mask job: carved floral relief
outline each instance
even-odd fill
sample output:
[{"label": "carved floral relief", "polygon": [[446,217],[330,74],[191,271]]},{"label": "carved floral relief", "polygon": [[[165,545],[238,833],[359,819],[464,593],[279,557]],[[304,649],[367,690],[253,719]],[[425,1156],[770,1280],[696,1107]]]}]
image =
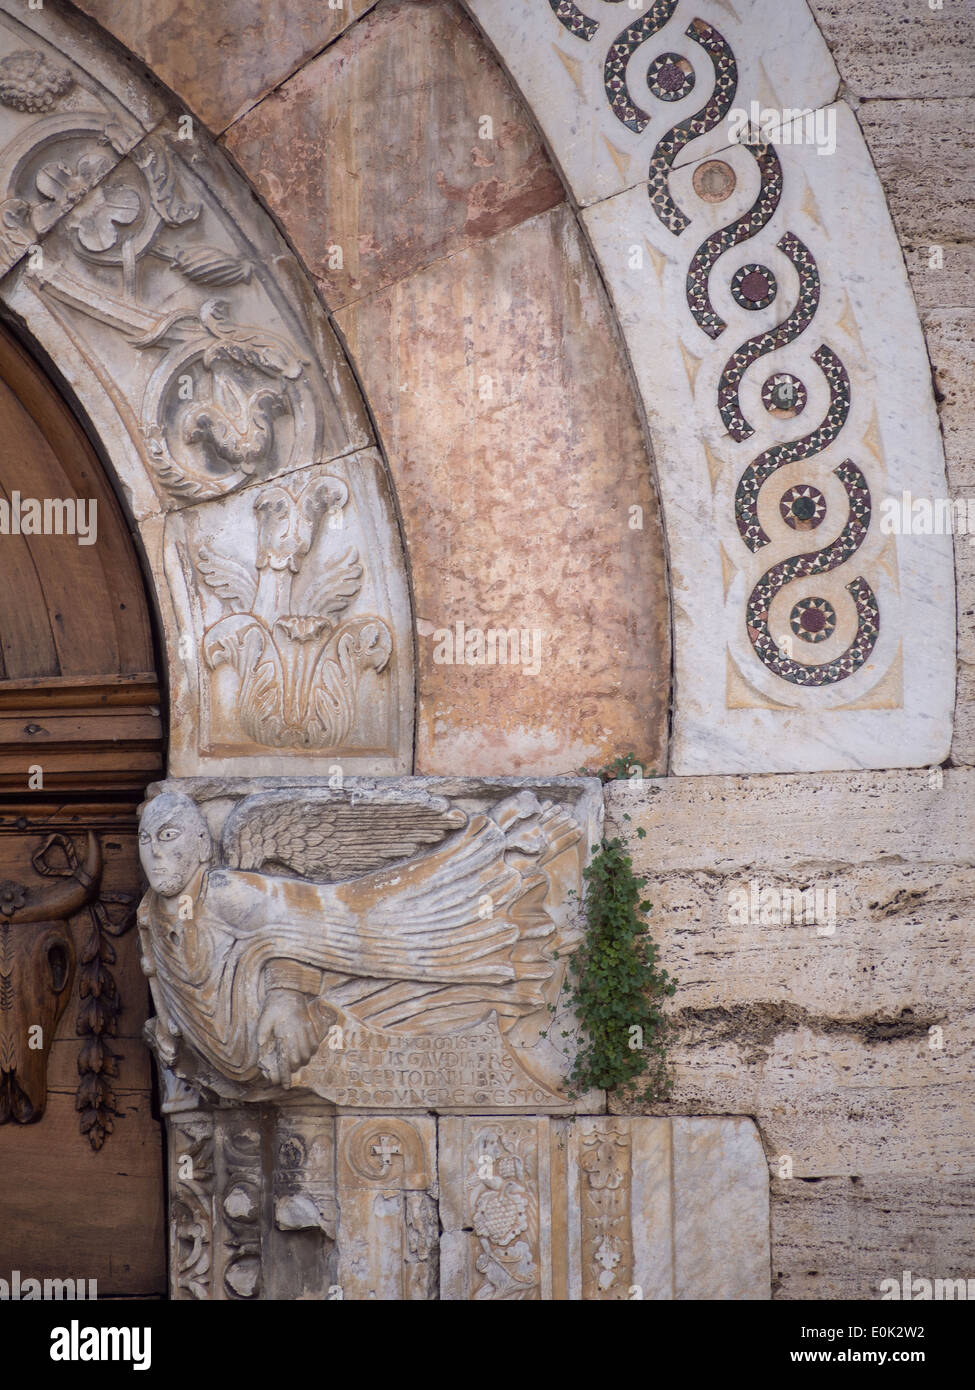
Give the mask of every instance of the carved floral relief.
[{"label": "carved floral relief", "polygon": [[[58,18],[32,14],[27,25],[0,13],[0,262],[15,268],[4,281],[4,299],[43,342],[56,341],[69,378],[114,458],[153,568],[172,582],[159,590],[171,674],[171,765],[178,770],[230,770],[235,760],[265,756],[264,771],[280,769],[279,755],[320,755],[322,772],[338,757],[350,772],[395,774],[408,770],[412,747],[413,691],[411,620],[402,546],[384,465],[370,450],[371,429],[351,373],[323,312],[280,238],[230,172],[224,156],[189,118],[125,85],[130,111],[91,75],[58,50]],[[234,512],[235,535],[208,533],[210,517],[194,519],[194,509],[274,483],[278,488]],[[286,525],[286,511],[302,532],[295,550],[279,560],[264,544],[269,531]],[[163,537],[157,517],[175,521]],[[314,469],[321,484],[305,486]]]}]

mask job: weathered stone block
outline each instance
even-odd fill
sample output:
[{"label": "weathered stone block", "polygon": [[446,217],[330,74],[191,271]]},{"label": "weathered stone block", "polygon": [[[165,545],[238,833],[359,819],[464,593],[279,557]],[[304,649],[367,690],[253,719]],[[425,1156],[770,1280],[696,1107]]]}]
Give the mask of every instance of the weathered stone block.
[{"label": "weathered stone block", "polygon": [[334,309],[562,202],[565,193],[531,122],[499,66],[457,5],[426,0],[396,0],[380,7],[304,68],[227,133],[228,146],[276,212],[286,219],[291,236]]},{"label": "weathered stone block", "polygon": [[570,1112],[576,1107],[564,1090],[571,1060],[560,1036],[575,1027],[562,993],[567,955],[579,939],[578,906],[582,867],[602,825],[598,783],[568,780],[530,788],[522,779],[452,783],[446,779],[349,779],[338,788],[309,779],[253,780],[166,782],[150,788],[140,827],[140,852],[150,887],[139,909],[143,954],[157,1012],[150,1029],[160,1060],[180,1077],[228,1100],[266,1101],[292,1088],[350,1110]]},{"label": "weathered stone block", "polygon": [[610,825],[630,837],[639,826],[647,838],[630,840],[635,867],[649,876],[650,920],[665,965],[680,982],[673,1001],[675,1082],[673,1103],[686,1113],[734,1112],[756,1116],[772,1164],[787,1158],[797,1176],[966,1173],[975,1165],[972,1131],[975,1097],[969,1061],[975,1036],[970,983],[973,975],[971,829],[972,772],[937,768],[912,773],[835,776],[810,786],[799,777],[665,780],[607,786]]},{"label": "weathered stone block", "polygon": [[[949,481],[953,490],[975,488],[975,307],[926,310],[922,317],[936,384],[941,397],[939,408],[944,436]],[[967,535],[961,543],[969,544]]]},{"label": "weathered stone block", "polygon": [[216,134],[336,37],[377,0],[343,0],[339,7],[322,0],[292,0],[284,7],[272,0],[227,0],[202,8],[196,0],[132,0],[121,6],[114,0],[80,0],[79,7],[135,52]]},{"label": "weathered stone block", "polygon": [[773,1297],[779,1299],[840,1299],[873,1300],[895,1297],[891,1288],[882,1289],[883,1280],[895,1280],[903,1300],[905,1270],[912,1279],[964,1279],[969,1289],[975,1262],[975,1180],[971,1176],[949,1177],[918,1174],[899,1178],[887,1175],[834,1177],[812,1180],[772,1180],[772,1245]]},{"label": "weathered stone block", "polygon": [[[663,544],[649,461],[623,357],[609,325],[608,309],[591,261],[569,210],[560,209],[444,260],[337,315],[375,411],[401,506],[415,586],[420,693],[417,768],[426,774],[461,767],[475,774],[504,765],[522,773],[567,773],[631,750],[648,769],[664,766],[669,675],[669,625]],[[501,663],[484,638],[501,632]],[[517,656],[504,639],[514,633]]]},{"label": "weathered stone block", "polygon": [[766,1299],[769,1294],[768,1172],[757,1131],[751,1120],[739,1118],[664,1119],[578,1116],[574,1120],[442,1118],[439,1125],[442,1239],[441,1298],[456,1300],[581,1300]]},{"label": "weathered stone block", "polygon": [[810,0],[810,6],[845,82],[858,97],[889,100],[896,97],[940,99],[975,95],[969,51],[970,15],[965,4],[944,4],[938,8],[908,0],[863,0],[853,7],[840,0]]}]

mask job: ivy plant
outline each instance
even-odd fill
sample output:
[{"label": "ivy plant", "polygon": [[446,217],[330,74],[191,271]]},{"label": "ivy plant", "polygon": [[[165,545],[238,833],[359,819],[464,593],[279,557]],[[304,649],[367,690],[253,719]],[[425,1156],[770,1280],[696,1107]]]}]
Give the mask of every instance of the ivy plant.
[{"label": "ivy plant", "polygon": [[[568,1079],[576,1095],[592,1088],[628,1090],[637,1099],[648,1104],[665,1098],[671,1086],[666,1050],[667,1021],[662,1011],[663,1000],[675,993],[676,983],[657,964],[657,949],[643,916],[653,906],[642,898],[643,879],[636,875],[624,840],[603,838],[584,873],[585,938],[569,959],[569,1000],[584,1033]],[[636,832],[642,839],[646,832],[640,827]]]}]

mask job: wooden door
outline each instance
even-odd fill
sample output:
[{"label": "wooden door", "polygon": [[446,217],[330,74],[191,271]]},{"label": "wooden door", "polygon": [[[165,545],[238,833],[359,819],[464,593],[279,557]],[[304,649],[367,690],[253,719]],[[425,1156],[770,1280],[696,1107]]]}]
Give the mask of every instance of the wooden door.
[{"label": "wooden door", "polygon": [[137,855],[136,809],[146,784],[162,771],[162,721],[150,618],[136,551],[122,512],[86,435],[49,380],[11,335],[0,329],[0,1280],[81,1280],[96,1280],[98,1296],[164,1297],[166,1287],[162,1139],[148,1051],[141,1036],[149,1001],[132,921],[142,887]]}]

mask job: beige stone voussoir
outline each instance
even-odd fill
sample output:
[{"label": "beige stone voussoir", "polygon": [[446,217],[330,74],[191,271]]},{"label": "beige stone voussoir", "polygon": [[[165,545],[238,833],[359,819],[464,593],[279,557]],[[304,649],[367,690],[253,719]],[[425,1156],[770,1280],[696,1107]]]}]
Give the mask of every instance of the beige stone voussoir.
[{"label": "beige stone voussoir", "polygon": [[[571,213],[563,206],[447,258],[340,312],[336,317],[371,403],[396,487],[413,577],[418,633],[419,715],[417,769],[425,773],[509,769],[522,774],[570,773],[631,750],[646,769],[664,767],[669,673],[669,626],[664,553],[650,463],[626,369],[596,272]],[[505,665],[495,660],[495,631],[508,635]],[[493,643],[478,663],[478,632]],[[520,661],[510,662],[512,632],[518,640]]]},{"label": "beige stone voussoir", "polygon": [[274,0],[220,0],[219,4],[200,5],[197,0],[112,0],[79,0],[79,7],[146,63],[213,131],[217,133],[339,35],[349,24],[373,7],[377,0],[343,0],[339,6],[326,0],[291,0],[283,6]]},{"label": "beige stone voussoir", "polygon": [[562,202],[565,193],[528,116],[507,78],[460,9],[449,0],[391,0],[364,18],[227,132],[228,147],[279,216],[334,309]]}]

